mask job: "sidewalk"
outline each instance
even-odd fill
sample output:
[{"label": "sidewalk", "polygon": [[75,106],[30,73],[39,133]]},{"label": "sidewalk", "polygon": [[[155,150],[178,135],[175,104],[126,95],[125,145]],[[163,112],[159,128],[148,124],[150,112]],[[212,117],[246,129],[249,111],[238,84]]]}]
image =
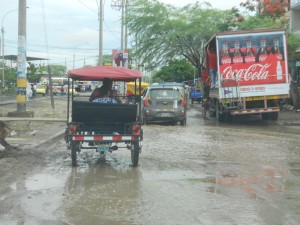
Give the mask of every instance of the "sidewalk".
[{"label": "sidewalk", "polygon": [[10,112],[16,111],[16,99],[5,99],[4,101],[0,101],[0,120],[5,122],[11,130],[11,135],[5,139],[7,142],[14,147],[21,149],[35,148],[46,143],[61,139],[63,136],[65,131],[67,120],[67,98],[54,98],[54,108],[52,108],[51,99],[48,97],[39,97],[41,98],[31,99],[26,102],[26,111],[34,111],[34,118],[29,118],[7,117],[7,113]]}]

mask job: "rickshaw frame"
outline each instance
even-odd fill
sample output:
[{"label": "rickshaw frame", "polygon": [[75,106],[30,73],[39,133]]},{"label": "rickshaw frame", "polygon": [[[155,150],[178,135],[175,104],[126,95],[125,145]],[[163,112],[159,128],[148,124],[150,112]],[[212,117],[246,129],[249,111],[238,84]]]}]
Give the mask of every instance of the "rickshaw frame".
[{"label": "rickshaw frame", "polygon": [[[97,103],[79,100],[81,96],[68,95],[67,112],[67,126],[65,134],[65,140],[68,147],[71,151],[72,166],[77,166],[77,154],[83,149],[95,149],[102,154],[115,151],[121,148],[125,148],[131,151],[131,162],[134,167],[138,166],[139,156],[142,148],[143,132],[141,125],[141,97],[137,95],[133,102],[116,104],[102,103]],[[73,91],[74,81],[103,81],[104,78],[109,78],[113,81],[129,82],[133,82],[141,88],[141,80],[142,76],[139,71],[119,67],[101,66],[93,66],[68,71],[68,81],[73,80],[68,83],[68,89],[71,84]],[[125,144],[125,147],[120,147],[119,144]],[[122,96],[124,100],[127,96]],[[70,107],[72,109],[70,117]]]}]

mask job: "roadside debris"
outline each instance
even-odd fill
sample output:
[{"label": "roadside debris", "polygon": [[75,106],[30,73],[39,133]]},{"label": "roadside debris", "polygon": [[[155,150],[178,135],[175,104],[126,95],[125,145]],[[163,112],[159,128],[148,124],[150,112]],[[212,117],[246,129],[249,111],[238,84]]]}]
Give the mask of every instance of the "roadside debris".
[{"label": "roadside debris", "polygon": [[9,134],[10,133],[10,129],[6,123],[2,121],[0,121],[0,147],[4,147],[4,149],[8,149],[10,147],[9,143],[5,140],[6,138]]}]

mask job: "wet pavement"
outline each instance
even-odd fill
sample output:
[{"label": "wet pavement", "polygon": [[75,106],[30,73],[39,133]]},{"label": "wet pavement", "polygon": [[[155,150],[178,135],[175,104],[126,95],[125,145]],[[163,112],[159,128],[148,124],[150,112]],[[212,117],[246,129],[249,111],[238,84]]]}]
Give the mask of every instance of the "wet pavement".
[{"label": "wet pavement", "polygon": [[91,150],[82,151],[78,158],[79,164],[78,168],[72,168],[70,156],[63,140],[59,139],[42,147],[19,152],[17,156],[12,153],[0,160],[0,202],[0,224],[75,224],[136,225],[213,224],[236,224],[297,225],[300,220],[300,138],[299,128],[295,122],[290,126],[280,125],[280,121],[285,121],[292,117],[286,116],[286,120],[281,119],[277,122],[262,122],[257,116],[241,118],[229,124],[216,122],[214,118],[204,121],[201,117],[199,104],[188,109],[187,126],[164,124],[151,124],[144,127],[144,140],[138,168],[131,167],[129,150],[120,150],[107,155],[105,160]]}]

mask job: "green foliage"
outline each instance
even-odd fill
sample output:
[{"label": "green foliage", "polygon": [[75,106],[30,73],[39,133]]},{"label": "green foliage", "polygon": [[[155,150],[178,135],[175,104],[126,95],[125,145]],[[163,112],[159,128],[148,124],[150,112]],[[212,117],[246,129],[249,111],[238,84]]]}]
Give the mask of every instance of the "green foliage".
[{"label": "green foliage", "polygon": [[287,37],[288,49],[288,58],[290,61],[299,60],[300,60],[300,55],[299,53],[295,53],[296,50],[300,49],[300,35],[298,34],[292,33],[288,33]]},{"label": "green foliage", "polygon": [[283,24],[279,23],[275,23],[273,18],[268,16],[265,16],[259,15],[257,16],[249,16],[246,20],[236,23],[235,26],[240,30],[252,30],[266,28],[283,28]]},{"label": "green foliage", "polygon": [[[175,61],[186,60],[196,67],[198,73],[196,77],[201,77],[201,73],[205,63],[204,47],[210,37],[216,33],[233,30],[253,30],[263,28],[287,28],[287,21],[283,14],[273,14],[269,12],[276,10],[273,6],[268,8],[268,5],[261,5],[261,1],[257,0],[246,0],[247,4],[241,3],[242,7],[246,8],[247,12],[240,12],[238,8],[234,7],[230,10],[223,11],[211,8],[210,3],[206,2],[190,4],[181,8],[176,8],[170,5],[166,5],[156,0],[132,0],[131,5],[126,22],[130,33],[134,39],[132,51],[130,53],[131,61],[136,61],[136,66],[143,65],[145,70],[162,69],[154,77],[156,82],[165,81],[175,81],[178,77],[173,77],[171,68],[168,69],[164,66],[170,66]],[[296,37],[289,34],[288,42],[290,51],[297,48],[299,42]],[[288,58],[293,59],[298,57],[290,53]],[[254,16],[253,12],[257,12]]]},{"label": "green foliage", "polygon": [[12,87],[16,86],[16,69],[14,68],[6,68],[5,71],[5,86]]},{"label": "green foliage", "polygon": [[151,70],[165,65],[174,60],[186,59],[199,69],[200,73],[204,63],[204,53],[203,49],[206,42],[215,32],[227,30],[230,25],[231,21],[235,18],[235,14],[230,11],[222,11],[213,9],[208,2],[191,4],[181,8],[176,8],[169,5],[165,5],[155,0],[134,0],[130,8],[127,21],[130,34],[135,38],[135,46],[133,46],[134,52],[132,55],[136,60],[138,65],[144,64],[146,70]]},{"label": "green foliage", "polygon": [[62,77],[66,75],[66,67],[62,65],[49,65],[51,69],[52,76]]},{"label": "green foliage", "polygon": [[156,83],[163,82],[181,82],[189,80],[192,80],[194,76],[194,67],[189,63],[185,60],[173,60],[175,61],[170,61],[168,65],[163,67],[152,77],[152,81]]}]

